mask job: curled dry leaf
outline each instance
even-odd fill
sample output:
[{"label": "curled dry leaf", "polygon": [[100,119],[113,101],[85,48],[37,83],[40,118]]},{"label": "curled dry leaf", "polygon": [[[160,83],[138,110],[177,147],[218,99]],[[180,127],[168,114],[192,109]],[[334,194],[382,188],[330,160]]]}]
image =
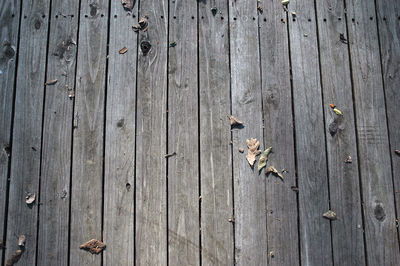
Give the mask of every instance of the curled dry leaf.
[{"label": "curled dry leaf", "polygon": [[338,115],[343,116],[343,114],[339,109],[335,108],[332,110]]},{"label": "curled dry leaf", "polygon": [[128,10],[132,10],[135,2],[135,0],[121,0],[121,3],[124,8]]},{"label": "curled dry leaf", "polygon": [[18,246],[20,247],[24,247],[25,245],[26,238],[25,235],[20,235],[18,239]]},{"label": "curled dry leaf", "polygon": [[56,84],[58,80],[57,79],[53,79],[53,80],[48,81],[44,84],[47,85],[52,85]]},{"label": "curled dry leaf", "polygon": [[253,167],[256,160],[256,156],[258,156],[261,152],[262,151],[258,150],[260,143],[257,139],[253,138],[249,139],[246,140],[246,141],[248,148],[248,153],[246,156],[246,158],[249,164]]},{"label": "curled dry leaf", "polygon": [[143,16],[136,25],[132,26],[132,29],[136,32],[140,31],[139,30],[143,31],[147,31],[148,27],[147,17],[145,16]]},{"label": "curled dry leaf", "polygon": [[239,148],[238,150],[241,154],[242,152],[243,154],[244,150],[243,148]]},{"label": "curled dry leaf", "polygon": [[352,163],[352,158],[350,155],[345,159],[345,163]]},{"label": "curled dry leaf", "polygon": [[129,50],[125,47],[124,47],[120,50],[119,51],[120,54],[124,54]]},{"label": "curled dry leaf", "polygon": [[336,220],[337,218],[337,217],[336,213],[330,210],[326,212],[323,214],[323,217],[328,219],[331,220]]},{"label": "curled dry leaf", "polygon": [[229,116],[230,124],[232,126],[238,126],[243,125],[243,122],[242,122],[232,115]]},{"label": "curled dry leaf", "polygon": [[274,166],[270,166],[270,167],[266,169],[266,173],[267,175],[271,173],[274,174],[274,175],[279,177],[283,180],[284,178],[282,174],[278,172],[278,171]]},{"label": "curled dry leaf", "polygon": [[91,240],[79,246],[80,249],[84,249],[84,250],[88,251],[93,254],[98,254],[103,250],[105,249],[106,245],[106,244],[101,241],[95,239],[91,239]]},{"label": "curled dry leaf", "polygon": [[262,153],[259,160],[258,165],[258,171],[259,171],[267,165],[268,157],[268,156],[272,150],[272,147],[267,148],[263,153],[262,151]]},{"label": "curled dry leaf", "polygon": [[28,193],[26,196],[26,204],[29,204],[27,205],[33,204],[36,198],[36,195],[33,193]]},{"label": "curled dry leaf", "polygon": [[7,266],[11,266],[18,262],[22,254],[22,250],[16,250],[14,254],[12,255],[10,259],[7,260],[6,265]]}]

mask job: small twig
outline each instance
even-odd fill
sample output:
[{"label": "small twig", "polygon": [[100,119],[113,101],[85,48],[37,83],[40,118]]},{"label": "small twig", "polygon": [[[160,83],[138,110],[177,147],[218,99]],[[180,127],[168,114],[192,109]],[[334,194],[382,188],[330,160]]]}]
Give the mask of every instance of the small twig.
[{"label": "small twig", "polygon": [[176,155],[176,152],[172,152],[174,153],[166,154],[163,156],[166,158],[168,158],[172,156]]}]

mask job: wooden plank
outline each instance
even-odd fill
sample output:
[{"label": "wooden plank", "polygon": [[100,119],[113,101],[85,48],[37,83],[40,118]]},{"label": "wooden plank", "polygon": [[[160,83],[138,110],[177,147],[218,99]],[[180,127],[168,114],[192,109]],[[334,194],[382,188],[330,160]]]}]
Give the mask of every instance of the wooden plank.
[{"label": "wooden plank", "polygon": [[103,149],[104,109],[107,41],[108,7],[109,1],[103,0],[95,2],[81,1],[80,18],[76,83],[74,119],[72,176],[71,201],[70,248],[70,265],[100,265],[102,256],[96,256],[78,248],[80,245],[91,239],[102,239],[102,196],[103,184]]},{"label": "wooden plank", "polygon": [[391,166],[384,95],[379,52],[379,46],[375,10],[375,5],[373,1],[346,1],[351,61],[353,80],[353,88],[358,141],[359,165],[362,183],[363,201],[367,258],[368,265],[396,265],[400,259],[398,238],[397,234]]},{"label": "wooden plank", "polygon": [[[23,1],[22,14],[19,54],[17,74],[14,125],[13,133],[12,154],[9,200],[9,206],[7,228],[7,240],[6,259],[10,258],[18,247],[18,237],[23,233],[26,237],[26,243],[24,252],[18,263],[22,265],[34,265],[36,258],[37,224],[38,213],[40,162],[43,103],[46,62],[46,55],[49,5],[48,1]],[[25,201],[28,192],[36,195],[36,200],[32,205],[28,206]]]},{"label": "wooden plank", "polygon": [[50,31],[46,80],[59,80],[55,85],[47,87],[45,101],[42,153],[41,178],[41,202],[39,215],[40,219],[38,239],[38,257],[37,264],[42,265],[68,265],[68,253],[69,213],[71,153],[71,144],[73,109],[73,99],[68,98],[68,90],[74,90],[75,80],[76,52],[76,46],[78,22],[78,3],[68,3],[60,0],[52,2],[51,11],[52,16],[50,26]]},{"label": "wooden plank", "polygon": [[[107,104],[106,109],[105,163],[104,192],[104,240],[107,245],[107,250],[104,254],[104,265],[134,265],[134,200],[135,182],[134,178],[135,170],[135,136],[136,82],[137,40],[137,34],[132,30],[131,26],[137,23],[137,7],[132,11],[133,15],[129,12],[125,11],[120,1],[112,1],[111,6],[109,55]],[[123,55],[119,52],[124,46],[127,50]]]},{"label": "wooden plank", "polygon": [[[201,237],[202,265],[234,265],[234,259],[233,253],[234,247],[233,224],[228,221],[233,215],[232,166],[232,152],[230,143],[231,137],[229,122],[227,117],[230,113],[230,80],[229,63],[228,2],[214,1],[203,2],[199,1],[199,8],[199,48],[200,110],[200,150],[201,192],[201,224],[202,232]],[[218,12],[214,15],[210,9],[216,8]]]},{"label": "wooden plank", "polygon": [[[147,16],[149,25],[147,32],[139,32],[138,77],[137,106],[137,121],[136,180],[136,232],[135,241],[137,257],[136,261],[137,265],[167,265],[167,199],[166,160],[165,156],[167,149],[166,130],[167,106],[167,81],[168,31],[168,1],[151,0],[140,3],[140,16]],[[146,51],[147,42],[151,45],[150,51]]]},{"label": "wooden plank", "polygon": [[385,2],[385,5],[379,1],[376,2],[376,6],[378,18],[378,27],[380,42],[381,60],[386,101],[387,115],[389,129],[390,151],[392,155],[392,171],[394,182],[395,196],[397,212],[397,219],[399,219],[400,209],[400,179],[395,177],[400,176],[400,155],[395,153],[395,149],[400,150],[400,115],[397,106],[400,101],[400,93],[397,85],[400,84],[400,76],[398,73],[398,67],[400,64],[400,28],[397,26],[400,19],[400,2],[392,0]]},{"label": "wooden plank", "polygon": [[318,53],[317,35],[315,17],[314,1],[310,0],[293,2],[289,4],[289,10],[294,11],[299,15],[294,19],[290,16],[289,23],[290,45],[293,79],[293,98],[294,102],[297,166],[299,193],[300,237],[301,265],[318,265],[323,261],[325,265],[332,265],[330,222],[321,215],[329,209],[329,198],[324,127]]},{"label": "wooden plank", "polygon": [[267,230],[268,251],[274,253],[274,257],[269,257],[269,265],[299,265],[298,228],[298,213],[296,192],[291,189],[297,186],[295,170],[295,151],[292,106],[292,97],[290,76],[289,44],[287,23],[281,20],[287,21],[287,15],[279,1],[264,1],[259,3],[263,8],[263,12],[259,14],[261,58],[264,130],[264,139],[265,147],[273,146],[273,154],[269,157],[268,166],[273,164],[278,170],[285,169],[289,172],[283,174],[285,178],[284,183],[272,176],[267,177],[266,186]]},{"label": "wooden plank", "polygon": [[[338,215],[339,219],[331,223],[332,229],[333,261],[339,265],[365,265],[365,260],[362,222],[362,218],[357,151],[352,96],[352,89],[348,50],[346,24],[343,1],[333,0],[329,1],[316,1],[318,33],[320,48],[320,56],[325,118],[325,128],[327,143],[327,155],[330,180],[330,200],[331,208]],[[343,118],[335,114],[329,104],[334,104],[345,114]],[[344,163],[349,155],[352,159],[353,163]]]},{"label": "wooden plank", "polygon": [[168,63],[168,153],[176,152],[175,156],[169,157],[167,162],[168,190],[168,256],[170,265],[199,265],[200,261],[199,212],[199,174],[198,97],[198,82],[197,33],[197,2],[193,1],[176,0],[170,3],[169,10],[169,42],[177,45],[170,45]]},{"label": "wooden plank", "polygon": [[[235,262],[239,265],[266,265],[268,251],[267,246],[265,184],[265,174],[258,174],[256,164],[254,169],[249,166],[244,153],[237,152],[239,148],[244,148],[247,152],[246,139],[255,138],[262,143],[263,132],[262,127],[261,84],[260,74],[259,43],[256,1],[230,1],[229,8],[230,20],[230,45],[232,114],[244,122],[244,128],[233,130],[233,155],[235,232]],[[260,150],[266,148],[261,145]]]},{"label": "wooden plank", "polygon": [[[4,226],[6,222],[7,187],[10,162],[11,148],[11,139],[13,107],[13,100],[15,79],[16,63],[16,54],[18,50],[18,40],[20,13],[20,1],[16,0],[7,0],[0,3],[0,241],[5,242],[5,237]],[[0,252],[0,262],[3,257],[3,252]]]}]

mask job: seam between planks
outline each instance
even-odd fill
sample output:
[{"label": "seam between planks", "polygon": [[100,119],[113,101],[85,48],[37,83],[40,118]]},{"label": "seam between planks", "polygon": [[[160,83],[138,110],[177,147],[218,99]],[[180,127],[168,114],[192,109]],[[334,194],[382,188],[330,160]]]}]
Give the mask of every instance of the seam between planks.
[{"label": "seam between planks", "polygon": [[[165,101],[166,110],[165,129],[166,139],[165,154],[169,153],[168,131],[169,117],[169,80],[169,48],[170,50],[169,44],[170,38],[169,40],[170,18],[170,5],[168,0],[167,3],[168,4],[167,11],[168,12],[167,17],[167,41],[166,48],[167,46],[166,65],[167,63],[166,70],[166,97]],[[168,177],[169,161],[169,157],[167,157],[165,166],[166,168],[166,177],[165,175],[166,181],[166,218],[166,260],[167,260],[166,265],[169,266],[169,210],[169,182]]]}]

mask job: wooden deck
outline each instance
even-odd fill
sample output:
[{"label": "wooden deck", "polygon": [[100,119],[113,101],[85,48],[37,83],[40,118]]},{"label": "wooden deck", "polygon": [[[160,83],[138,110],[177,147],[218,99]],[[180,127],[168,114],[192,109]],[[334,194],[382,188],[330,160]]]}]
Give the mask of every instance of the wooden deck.
[{"label": "wooden deck", "polygon": [[[243,265],[367,265],[372,266],[399,265],[400,163],[400,113],[400,0],[291,0],[286,11],[279,0],[137,0],[131,12],[124,9],[120,0],[67,1],[59,0],[1,0],[0,5],[0,237],[2,241],[0,261],[4,266],[19,248],[23,252],[16,265]],[[246,159],[246,140],[251,138],[261,141],[260,150],[273,147],[267,165],[283,172],[284,179],[252,169]],[[91,239],[103,240],[107,246],[99,255],[93,255],[78,246]],[[131,28],[145,15],[148,19],[148,28],[135,33]],[[228,117],[233,113],[245,126],[231,128]],[[322,217],[329,209],[337,214],[336,221]],[[23,234],[26,238],[25,247],[18,247],[18,237]],[[337,115],[329,105],[334,104],[344,115]],[[33,204],[28,205],[25,198],[35,195]],[[57,78],[56,84],[44,84]]]}]

